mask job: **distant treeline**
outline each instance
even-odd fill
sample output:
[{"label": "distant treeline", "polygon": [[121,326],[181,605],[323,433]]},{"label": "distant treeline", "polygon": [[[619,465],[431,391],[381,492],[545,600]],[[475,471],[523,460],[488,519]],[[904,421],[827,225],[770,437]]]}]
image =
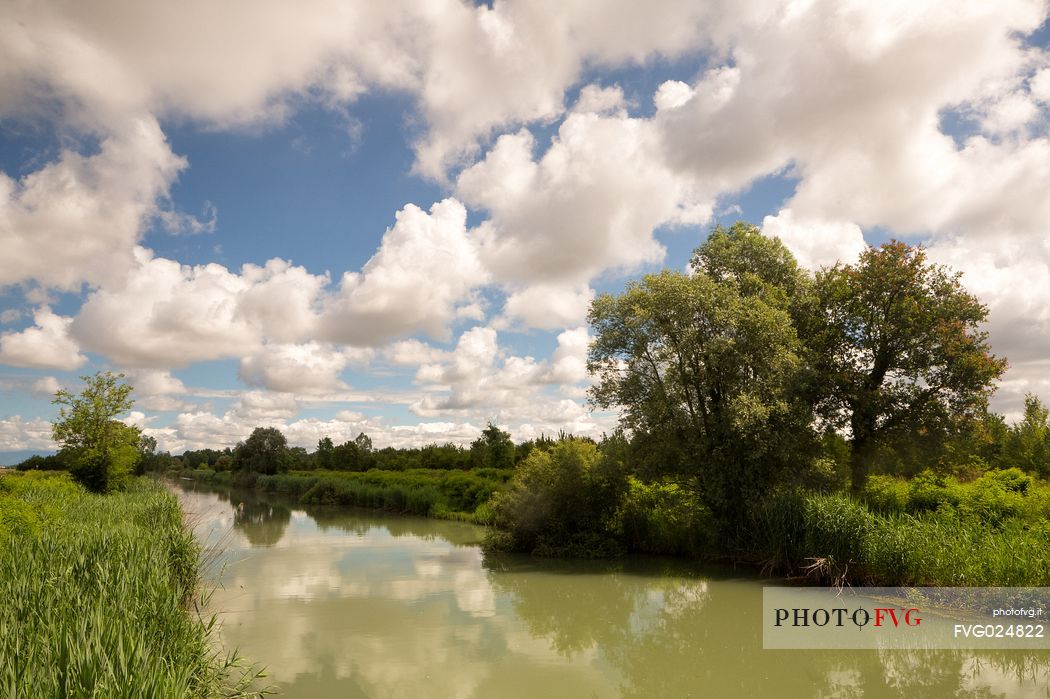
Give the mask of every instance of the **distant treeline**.
[{"label": "distant treeline", "polygon": [[[144,449],[137,466],[138,473],[207,469],[219,472],[230,471],[270,475],[291,471],[327,470],[361,472],[370,470],[403,471],[415,469],[446,470],[466,470],[484,468],[509,469],[524,460],[533,449],[550,450],[557,441],[575,437],[567,432],[514,443],[509,433],[490,423],[469,446],[449,443],[400,448],[388,447],[376,449],[367,435],[362,433],[352,440],[337,445],[330,437],[321,438],[313,451],[290,445],[277,427],[257,427],[248,437],[233,448],[187,450],[178,455]],[[69,470],[60,453],[47,456],[34,455],[14,466],[19,470]]]},{"label": "distant treeline", "polygon": [[323,437],[312,452],[300,447],[288,447],[286,437],[275,427],[260,427],[234,448],[191,450],[177,456],[161,454],[149,458],[144,465],[145,470],[170,470],[209,468],[216,471],[239,471],[269,475],[291,471],[327,470],[361,472],[370,470],[403,471],[418,469],[443,470],[465,470],[486,468],[507,469],[522,461],[533,449],[550,449],[558,440],[572,437],[563,433],[555,437],[544,436],[515,444],[509,433],[490,423],[468,447],[449,443],[400,448],[388,447],[376,449],[368,436],[362,433],[352,440],[337,445],[330,437]]}]

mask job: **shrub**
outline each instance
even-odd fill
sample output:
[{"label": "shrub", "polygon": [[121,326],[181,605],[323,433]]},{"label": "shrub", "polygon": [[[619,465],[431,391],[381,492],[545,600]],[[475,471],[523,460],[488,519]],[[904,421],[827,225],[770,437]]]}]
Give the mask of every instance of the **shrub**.
[{"label": "shrub", "polygon": [[908,509],[910,493],[910,487],[908,481],[890,476],[880,475],[870,476],[862,494],[863,499],[873,510],[885,513],[895,513],[904,512]]},{"label": "shrub", "polygon": [[70,473],[75,481],[82,485],[88,490],[95,493],[104,493],[126,489],[131,479],[140,454],[135,447],[128,445],[122,445],[104,450],[88,448],[63,451],[63,460],[70,465]]},{"label": "shrub", "polygon": [[626,490],[626,481],[619,463],[603,457],[596,445],[589,441],[568,439],[559,442],[549,451],[533,450],[520,465],[509,490],[493,497],[494,522],[508,535],[498,540],[490,540],[491,546],[546,555],[570,555],[580,557],[606,556],[618,550],[615,517]]},{"label": "shrub", "polygon": [[[1024,508],[1024,496],[1020,493],[1027,491],[1029,483],[1020,483],[1008,475],[1004,480],[995,472],[989,472],[969,485],[961,488],[958,506],[961,512],[975,516],[984,523],[998,524],[1007,518],[1017,516]],[[1024,491],[1013,490],[1010,486],[1017,488],[1023,487]]]},{"label": "shrub", "polygon": [[909,511],[916,512],[935,510],[944,504],[955,505],[959,497],[949,489],[947,479],[927,469],[911,480],[908,504]]},{"label": "shrub", "polygon": [[1005,490],[1023,495],[1028,494],[1033,482],[1033,478],[1022,471],[1019,468],[1014,467],[1006,469],[988,472],[985,476],[1000,484]]},{"label": "shrub", "polygon": [[619,526],[625,547],[629,550],[643,553],[699,556],[711,553],[714,547],[713,530],[708,513],[701,505],[694,491],[671,482],[660,481],[645,483],[633,477],[629,477],[627,490],[619,514]]}]

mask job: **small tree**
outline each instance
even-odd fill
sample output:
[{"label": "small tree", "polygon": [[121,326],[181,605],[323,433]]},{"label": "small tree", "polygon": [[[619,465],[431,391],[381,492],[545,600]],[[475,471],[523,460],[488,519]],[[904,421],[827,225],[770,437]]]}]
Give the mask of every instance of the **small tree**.
[{"label": "small tree", "polygon": [[482,432],[481,436],[472,443],[470,449],[472,466],[476,468],[510,468],[514,467],[515,448],[511,435],[490,422]]},{"label": "small tree", "polygon": [[1025,398],[1025,410],[1022,420],[1010,428],[1006,441],[1005,458],[1009,466],[1014,466],[1043,477],[1050,476],[1050,410],[1033,394],[1027,394]]},{"label": "small tree", "polygon": [[138,428],[124,424],[115,418],[131,409],[134,403],[131,397],[133,387],[123,382],[124,375],[106,371],[90,376],[82,376],[85,386],[81,393],[76,395],[64,389],[59,389],[52,403],[60,406],[58,417],[52,422],[52,438],[62,445],[60,452],[63,461],[68,464],[75,480],[94,492],[106,492],[124,487],[141,455],[139,448],[141,434]]},{"label": "small tree", "polygon": [[257,427],[245,441],[238,444],[234,451],[234,465],[237,470],[254,473],[271,475],[287,469],[287,440],[277,427]]}]

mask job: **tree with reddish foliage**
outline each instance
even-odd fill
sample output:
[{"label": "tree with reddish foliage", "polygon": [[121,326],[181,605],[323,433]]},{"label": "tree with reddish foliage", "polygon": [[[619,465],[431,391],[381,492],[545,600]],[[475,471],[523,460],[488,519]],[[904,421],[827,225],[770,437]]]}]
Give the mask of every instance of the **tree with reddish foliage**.
[{"label": "tree with reddish foliage", "polygon": [[851,476],[854,493],[863,489],[874,450],[885,440],[900,433],[938,429],[967,416],[977,417],[985,410],[994,382],[1006,370],[1007,360],[991,355],[986,332],[980,330],[989,310],[961,286],[960,275],[928,261],[925,249],[894,241],[877,248],[869,248],[855,265],[838,264],[817,274],[818,313],[811,342],[819,376],[817,411],[831,427],[849,428],[851,444]]}]

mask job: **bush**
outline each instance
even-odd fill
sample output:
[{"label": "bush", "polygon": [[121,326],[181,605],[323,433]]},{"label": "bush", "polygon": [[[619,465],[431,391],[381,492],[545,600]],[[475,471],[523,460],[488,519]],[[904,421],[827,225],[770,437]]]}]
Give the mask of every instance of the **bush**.
[{"label": "bush", "polygon": [[490,541],[490,547],[529,552],[547,556],[566,555],[581,557],[607,556],[618,551],[616,516],[626,491],[626,481],[621,464],[603,456],[591,441],[562,440],[549,451],[533,450],[519,467],[509,490],[493,497],[492,504],[495,523],[506,535]]},{"label": "bush", "polygon": [[1005,490],[1023,495],[1028,494],[1033,482],[1033,478],[1014,466],[1013,468],[988,472],[986,476],[1001,485]]},{"label": "bush", "polygon": [[0,541],[9,536],[24,536],[38,532],[41,524],[41,515],[31,504],[19,499],[0,497]]},{"label": "bush", "polygon": [[629,550],[643,553],[699,556],[711,553],[714,548],[714,534],[709,515],[699,502],[694,492],[675,483],[658,481],[651,483],[644,483],[631,476],[628,480],[628,487],[619,515],[619,525],[625,547]]},{"label": "bush", "polygon": [[130,482],[140,454],[135,447],[128,445],[121,445],[105,450],[89,449],[65,450],[63,454],[63,460],[70,465],[70,473],[75,481],[93,493],[105,493],[124,490]]},{"label": "bush", "polygon": [[880,475],[872,475],[868,480],[862,495],[865,502],[875,511],[886,513],[898,513],[908,511],[911,487],[907,481],[890,476]]},{"label": "bush", "polygon": [[958,495],[950,489],[946,478],[927,469],[911,480],[908,504],[909,511],[916,512],[936,510],[943,505],[955,505],[958,501]]},{"label": "bush", "polygon": [[[968,486],[959,488],[958,508],[963,513],[975,516],[984,523],[998,524],[1007,518],[1017,516],[1025,507],[1023,492],[1027,492],[1031,479],[1026,482],[1020,482],[1009,473],[1004,479],[999,472],[989,472]],[[1026,477],[1018,471],[1022,478]]]}]

